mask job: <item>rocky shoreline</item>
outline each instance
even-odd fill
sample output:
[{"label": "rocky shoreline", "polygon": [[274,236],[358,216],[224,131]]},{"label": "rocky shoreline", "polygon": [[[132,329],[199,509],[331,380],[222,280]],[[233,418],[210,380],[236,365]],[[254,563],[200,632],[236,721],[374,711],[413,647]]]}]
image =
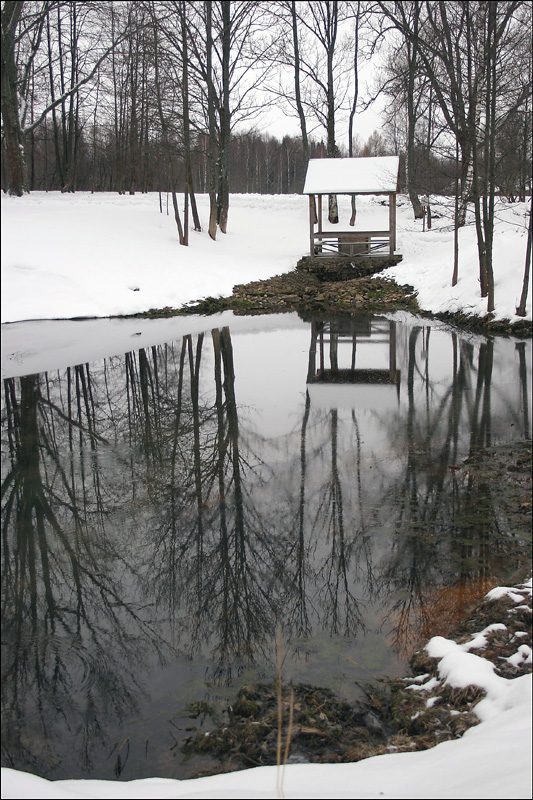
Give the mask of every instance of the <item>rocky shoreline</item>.
[{"label": "rocky shoreline", "polygon": [[[282,688],[281,701],[276,684],[246,686],[241,689],[235,702],[218,714],[208,707],[189,710],[190,719],[197,718],[201,714],[211,716],[215,729],[191,736],[182,748],[186,756],[208,756],[217,764],[198,773],[196,777],[233,771],[250,767],[280,763],[280,751],[287,763],[342,763],[359,761],[376,755],[427,750],[444,741],[460,738],[468,729],[480,723],[474,709],[486,694],[476,685],[455,689],[438,677],[439,658],[431,657],[423,647],[415,653],[410,663],[413,675],[402,679],[384,680],[366,690],[366,699],[356,704],[350,704],[337,698],[329,689],[302,684]],[[507,595],[497,598],[485,598],[448,638],[460,644],[471,642],[488,628],[483,646],[476,648],[475,654],[493,663],[495,675],[509,679],[531,673],[531,661],[516,659],[517,647],[531,647],[531,595],[519,584],[514,588],[521,598],[519,605]]]},{"label": "rocky shoreline", "polygon": [[461,328],[482,333],[511,335],[529,338],[533,332],[532,321],[525,320],[512,323],[506,320],[496,320],[489,314],[483,317],[469,316],[463,313],[432,315],[419,307],[413,287],[406,285],[398,285],[391,279],[369,274],[350,277],[350,272],[339,275],[333,281],[329,272],[321,274],[301,268],[264,280],[234,286],[231,297],[209,297],[177,309],[169,307],[154,309],[132,316],[152,318],[193,314],[204,315],[230,310],[239,315],[251,315],[281,313],[295,311],[305,318],[346,314],[358,311],[380,313],[404,310],[427,317],[435,316]]}]

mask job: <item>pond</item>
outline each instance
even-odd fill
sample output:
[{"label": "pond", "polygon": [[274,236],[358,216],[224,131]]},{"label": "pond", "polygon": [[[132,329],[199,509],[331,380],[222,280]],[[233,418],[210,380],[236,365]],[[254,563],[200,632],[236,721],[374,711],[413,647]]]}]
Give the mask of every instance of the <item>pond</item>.
[{"label": "pond", "polygon": [[359,697],[359,683],[402,674],[415,647],[458,620],[469,602],[523,563],[523,546],[508,528],[486,484],[476,481],[463,462],[480,448],[531,438],[531,344],[462,334],[443,325],[403,314],[306,321],[293,314],[258,320],[250,327],[228,314],[203,320],[205,329],[174,340],[103,359],[4,380],[2,411],[2,500],[3,764],[51,778],[187,777],[204,764],[197,759],[186,761],[179,748],[201,720],[191,720],[190,703],[227,704],[244,683],[275,680],[281,639],[284,680],[326,686],[350,701]]}]

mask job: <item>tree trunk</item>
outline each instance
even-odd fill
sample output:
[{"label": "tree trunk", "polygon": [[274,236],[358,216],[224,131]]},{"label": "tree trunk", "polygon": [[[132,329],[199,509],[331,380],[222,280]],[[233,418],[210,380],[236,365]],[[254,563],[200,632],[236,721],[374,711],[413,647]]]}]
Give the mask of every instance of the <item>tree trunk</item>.
[{"label": "tree trunk", "polygon": [[15,61],[15,34],[24,4],[23,2],[4,2],[2,12],[1,69],[1,104],[5,150],[6,182],[7,190],[10,195],[21,196],[28,190],[23,137],[20,124],[17,90],[17,73]]},{"label": "tree trunk", "polygon": [[424,209],[420,201],[416,187],[415,180],[416,173],[415,166],[415,129],[416,125],[415,94],[414,88],[418,58],[418,35],[420,4],[414,3],[413,37],[406,40],[408,64],[407,106],[408,114],[407,155],[407,188],[415,219],[420,219],[424,217]]},{"label": "tree trunk", "polygon": [[524,276],[521,296],[519,305],[516,310],[517,315],[524,317],[526,314],[526,305],[528,293],[530,273],[532,253],[532,235],[533,219],[532,215],[533,207],[533,203],[530,201],[530,206],[528,232],[525,263]]},{"label": "tree trunk", "polygon": [[[349,117],[348,138],[348,154],[351,159],[353,156],[353,124],[357,106],[358,96],[358,51],[359,29],[361,5],[358,0],[356,14],[354,38],[354,93]],[[356,198],[356,194],[351,194],[351,215],[349,225],[354,227],[357,213]]]},{"label": "tree trunk", "polygon": [[458,281],[459,244],[458,230],[459,228],[459,165],[458,161],[459,155],[459,147],[456,139],[456,153],[455,166],[456,170],[455,179],[455,192],[454,215],[454,265],[452,277],[452,286],[456,285]]},{"label": "tree trunk", "polygon": [[356,201],[356,195],[352,194],[351,197],[351,215],[350,220],[349,222],[350,226],[354,226],[355,224],[357,212]]},{"label": "tree trunk", "polygon": [[184,244],[188,246],[189,210],[189,198],[192,188],[190,140],[189,99],[188,84],[188,56],[187,37],[186,14],[186,5],[185,0],[180,3],[181,31],[182,59],[182,94],[183,116],[183,139],[185,167],[185,187],[184,210]]},{"label": "tree trunk", "polygon": [[209,224],[208,228],[209,236],[214,240],[216,239],[217,221],[216,176],[216,161],[217,143],[215,109],[215,90],[213,82],[212,56],[213,50],[212,27],[212,15],[211,2],[206,0],[205,4],[206,24],[206,69],[208,100],[208,109],[207,107],[209,132],[208,145],[208,189],[210,204]]},{"label": "tree trunk", "polygon": [[296,5],[295,0],[291,0],[291,15],[293,43],[294,61],[294,70],[295,98],[298,116],[299,117],[302,140],[304,167],[306,170],[309,160],[309,147],[307,131],[305,114],[301,98],[300,73],[300,57],[297,22]]},{"label": "tree trunk", "polygon": [[[327,136],[327,151],[328,157],[339,157],[340,153],[336,144],[335,129],[335,93],[333,69],[333,61],[335,50],[337,31],[338,11],[337,2],[328,5],[328,15],[327,19],[328,23],[326,40],[327,42],[327,118],[326,122]],[[331,224],[337,224],[339,220],[337,199],[336,195],[329,195],[328,206],[328,219]]]},{"label": "tree trunk", "polygon": [[170,144],[168,133],[168,126],[164,114],[162,103],[158,64],[158,48],[157,29],[154,24],[154,61],[156,98],[163,138],[164,145],[168,161],[169,177],[170,181],[175,220],[177,226],[180,246],[186,244],[180,217],[176,193],[176,184]]},{"label": "tree trunk", "polygon": [[70,18],[70,88],[69,106],[67,120],[67,135],[65,147],[66,159],[66,181],[62,191],[69,192],[74,192],[76,187],[76,172],[78,156],[79,136],[79,98],[75,88],[78,81],[78,22],[76,5],[74,2],[69,10]]},{"label": "tree trunk", "polygon": [[229,189],[228,168],[230,137],[231,118],[229,101],[230,91],[231,18],[230,13],[230,0],[222,0],[221,6],[223,26],[222,33],[222,94],[219,118],[220,129],[219,138],[219,173],[217,207],[218,224],[222,233],[226,233],[229,209]]},{"label": "tree trunk", "polygon": [[335,224],[339,223],[337,196],[334,194],[330,194],[328,197],[328,218],[330,223]]}]

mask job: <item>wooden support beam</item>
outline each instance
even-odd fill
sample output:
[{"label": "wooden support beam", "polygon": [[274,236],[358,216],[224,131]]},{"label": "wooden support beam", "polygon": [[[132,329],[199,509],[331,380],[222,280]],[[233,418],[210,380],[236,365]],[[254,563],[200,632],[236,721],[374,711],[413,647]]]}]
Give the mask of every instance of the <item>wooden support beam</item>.
[{"label": "wooden support beam", "polygon": [[389,224],[390,246],[390,255],[394,254],[396,247],[396,194],[392,192],[389,196]]},{"label": "wooden support beam", "polygon": [[309,219],[310,241],[310,256],[313,257],[314,255],[314,243],[315,205],[315,196],[311,194],[309,196]]}]

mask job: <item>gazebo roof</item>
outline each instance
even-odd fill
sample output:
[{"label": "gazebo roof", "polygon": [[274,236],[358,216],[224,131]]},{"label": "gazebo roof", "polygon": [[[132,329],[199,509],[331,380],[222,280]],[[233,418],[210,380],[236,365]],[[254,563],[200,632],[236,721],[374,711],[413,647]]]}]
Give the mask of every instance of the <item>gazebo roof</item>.
[{"label": "gazebo roof", "polygon": [[397,191],[399,166],[399,157],[395,156],[381,157],[335,158],[309,159],[303,194],[389,194]]}]

